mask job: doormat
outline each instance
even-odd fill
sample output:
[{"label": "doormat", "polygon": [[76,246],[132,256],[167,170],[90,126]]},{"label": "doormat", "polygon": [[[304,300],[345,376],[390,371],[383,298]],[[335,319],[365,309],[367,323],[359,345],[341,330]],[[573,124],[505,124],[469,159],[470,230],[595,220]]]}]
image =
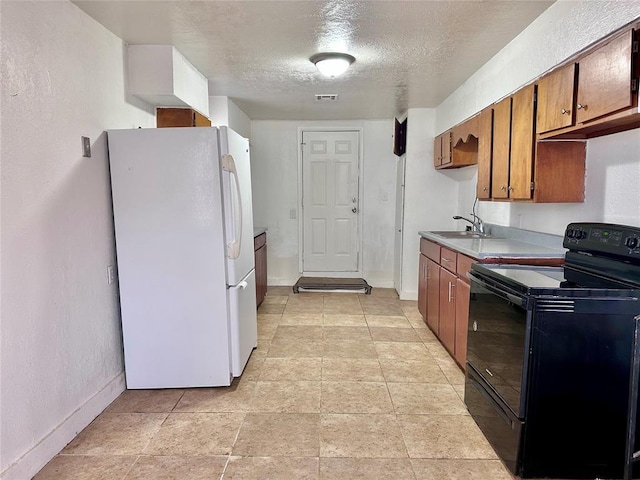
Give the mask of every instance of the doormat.
[{"label": "doormat", "polygon": [[338,278],[316,277],[300,277],[299,279],[293,287],[293,292],[298,294],[300,290],[305,291],[333,291],[356,292],[363,292],[367,294],[371,294],[372,287],[362,278]]}]

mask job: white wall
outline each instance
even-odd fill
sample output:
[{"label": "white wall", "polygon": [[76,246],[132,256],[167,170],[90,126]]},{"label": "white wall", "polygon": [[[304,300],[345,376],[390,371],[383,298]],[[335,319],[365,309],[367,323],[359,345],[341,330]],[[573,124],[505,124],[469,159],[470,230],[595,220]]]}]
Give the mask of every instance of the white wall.
[{"label": "white wall", "polygon": [[363,161],[361,167],[361,178],[364,190],[361,206],[363,229],[363,276],[372,286],[393,287],[393,269],[395,174],[395,157],[392,152],[393,120],[369,120],[364,121],[329,122],[291,121],[252,121],[251,126],[251,153],[254,212],[254,225],[268,228],[268,284],[273,285],[292,285],[299,278],[298,261],[299,257],[298,224],[298,127],[340,127],[363,128]]},{"label": "white wall", "polygon": [[[149,127],[155,124],[153,108],[125,95],[124,44],[70,2],[1,2],[2,59],[1,67],[1,155],[2,161],[1,202],[1,302],[0,469],[3,479],[29,479],[124,389],[121,336],[116,285],[107,285],[107,265],[116,265],[105,130],[113,128]],[[81,158],[81,136],[91,137],[92,158]]]},{"label": "white wall", "polygon": [[[611,32],[640,17],[640,1],[598,1],[582,2],[560,1],[555,3],[523,32],[480,69],[437,108],[435,134],[442,131],[517,89]],[[598,221],[640,225],[640,129],[628,132],[589,140],[587,146],[586,202],[578,204],[537,204],[481,202],[479,212],[485,221],[561,235],[568,222],[575,221]],[[461,206],[467,204],[475,195],[475,175],[461,182],[458,201]],[[476,170],[472,167],[464,170]]]},{"label": "white wall", "polygon": [[228,126],[241,135],[246,138],[251,139],[251,120],[229,97],[223,96],[209,96],[209,116],[214,126]]}]

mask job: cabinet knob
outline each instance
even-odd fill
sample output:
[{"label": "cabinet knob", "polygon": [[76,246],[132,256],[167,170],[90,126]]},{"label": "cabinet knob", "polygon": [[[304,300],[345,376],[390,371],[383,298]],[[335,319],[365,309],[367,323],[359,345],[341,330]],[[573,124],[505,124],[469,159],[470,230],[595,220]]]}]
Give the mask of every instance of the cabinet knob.
[{"label": "cabinet knob", "polygon": [[584,105],[579,103],[577,105],[577,109],[579,110],[583,109],[585,110],[587,109],[587,105],[585,103]]},{"label": "cabinet knob", "polygon": [[501,184],[500,188],[503,192],[504,191],[506,190],[506,186],[502,185]]},{"label": "cabinet knob", "polygon": [[563,108],[561,110],[561,114],[564,115],[571,113],[569,112],[571,111]]},{"label": "cabinet knob", "polygon": [[514,189],[514,187],[510,186],[508,188],[509,191],[513,191]]},{"label": "cabinet knob", "polygon": [[489,191],[488,190],[488,187],[484,187],[483,190],[485,192]]}]

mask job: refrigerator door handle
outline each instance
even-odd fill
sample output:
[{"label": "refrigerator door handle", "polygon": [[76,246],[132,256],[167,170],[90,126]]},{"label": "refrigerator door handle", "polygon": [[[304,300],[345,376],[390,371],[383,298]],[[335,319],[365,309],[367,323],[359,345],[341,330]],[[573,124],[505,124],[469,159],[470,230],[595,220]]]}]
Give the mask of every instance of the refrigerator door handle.
[{"label": "refrigerator door handle", "polygon": [[228,288],[233,289],[244,289],[248,287],[248,282],[246,281],[241,281],[241,282],[234,286],[228,286]]},{"label": "refrigerator door handle", "polygon": [[237,170],[233,156],[229,154],[222,154],[222,169],[230,174],[234,177],[238,203],[238,208],[233,208],[234,218],[234,240],[227,244],[227,255],[229,259],[237,259],[240,254],[242,231],[243,218],[242,215],[242,204],[241,193]]}]

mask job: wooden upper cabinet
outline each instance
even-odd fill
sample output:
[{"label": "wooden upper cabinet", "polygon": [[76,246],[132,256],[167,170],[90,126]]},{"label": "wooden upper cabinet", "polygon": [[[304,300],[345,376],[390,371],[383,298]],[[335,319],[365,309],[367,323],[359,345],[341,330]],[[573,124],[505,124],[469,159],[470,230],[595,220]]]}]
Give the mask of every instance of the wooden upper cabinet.
[{"label": "wooden upper cabinet", "polygon": [[478,154],[477,197],[480,199],[491,199],[491,180],[492,158],[493,124],[493,108],[487,107],[478,115]]},{"label": "wooden upper cabinet", "polygon": [[437,168],[450,164],[452,160],[451,157],[451,130],[450,130],[435,137],[434,142],[434,166]]},{"label": "wooden upper cabinet", "polygon": [[158,128],[175,127],[211,127],[211,122],[209,119],[193,109],[185,108],[165,108],[164,107],[156,109],[156,125]]},{"label": "wooden upper cabinet", "polygon": [[574,94],[576,79],[576,64],[572,63],[550,73],[538,81],[537,106],[537,119],[536,124],[538,133],[544,133],[573,125],[575,116],[574,99]]},{"label": "wooden upper cabinet", "polygon": [[633,30],[628,30],[579,60],[579,70],[576,111],[576,123],[583,123],[634,105],[631,87],[632,74]]},{"label": "wooden upper cabinet", "polygon": [[460,147],[464,144],[475,143],[478,139],[479,134],[478,131],[478,114],[452,128],[452,144],[453,148]]},{"label": "wooden upper cabinet", "polygon": [[532,194],[533,167],[535,143],[534,134],[535,92],[535,85],[532,84],[521,89],[512,96],[512,123],[509,183],[509,198],[516,199],[530,199]]},{"label": "wooden upper cabinet", "polygon": [[492,158],[492,171],[491,188],[492,198],[508,198],[509,172],[510,147],[511,139],[511,97],[508,97],[493,106],[493,135]]}]

